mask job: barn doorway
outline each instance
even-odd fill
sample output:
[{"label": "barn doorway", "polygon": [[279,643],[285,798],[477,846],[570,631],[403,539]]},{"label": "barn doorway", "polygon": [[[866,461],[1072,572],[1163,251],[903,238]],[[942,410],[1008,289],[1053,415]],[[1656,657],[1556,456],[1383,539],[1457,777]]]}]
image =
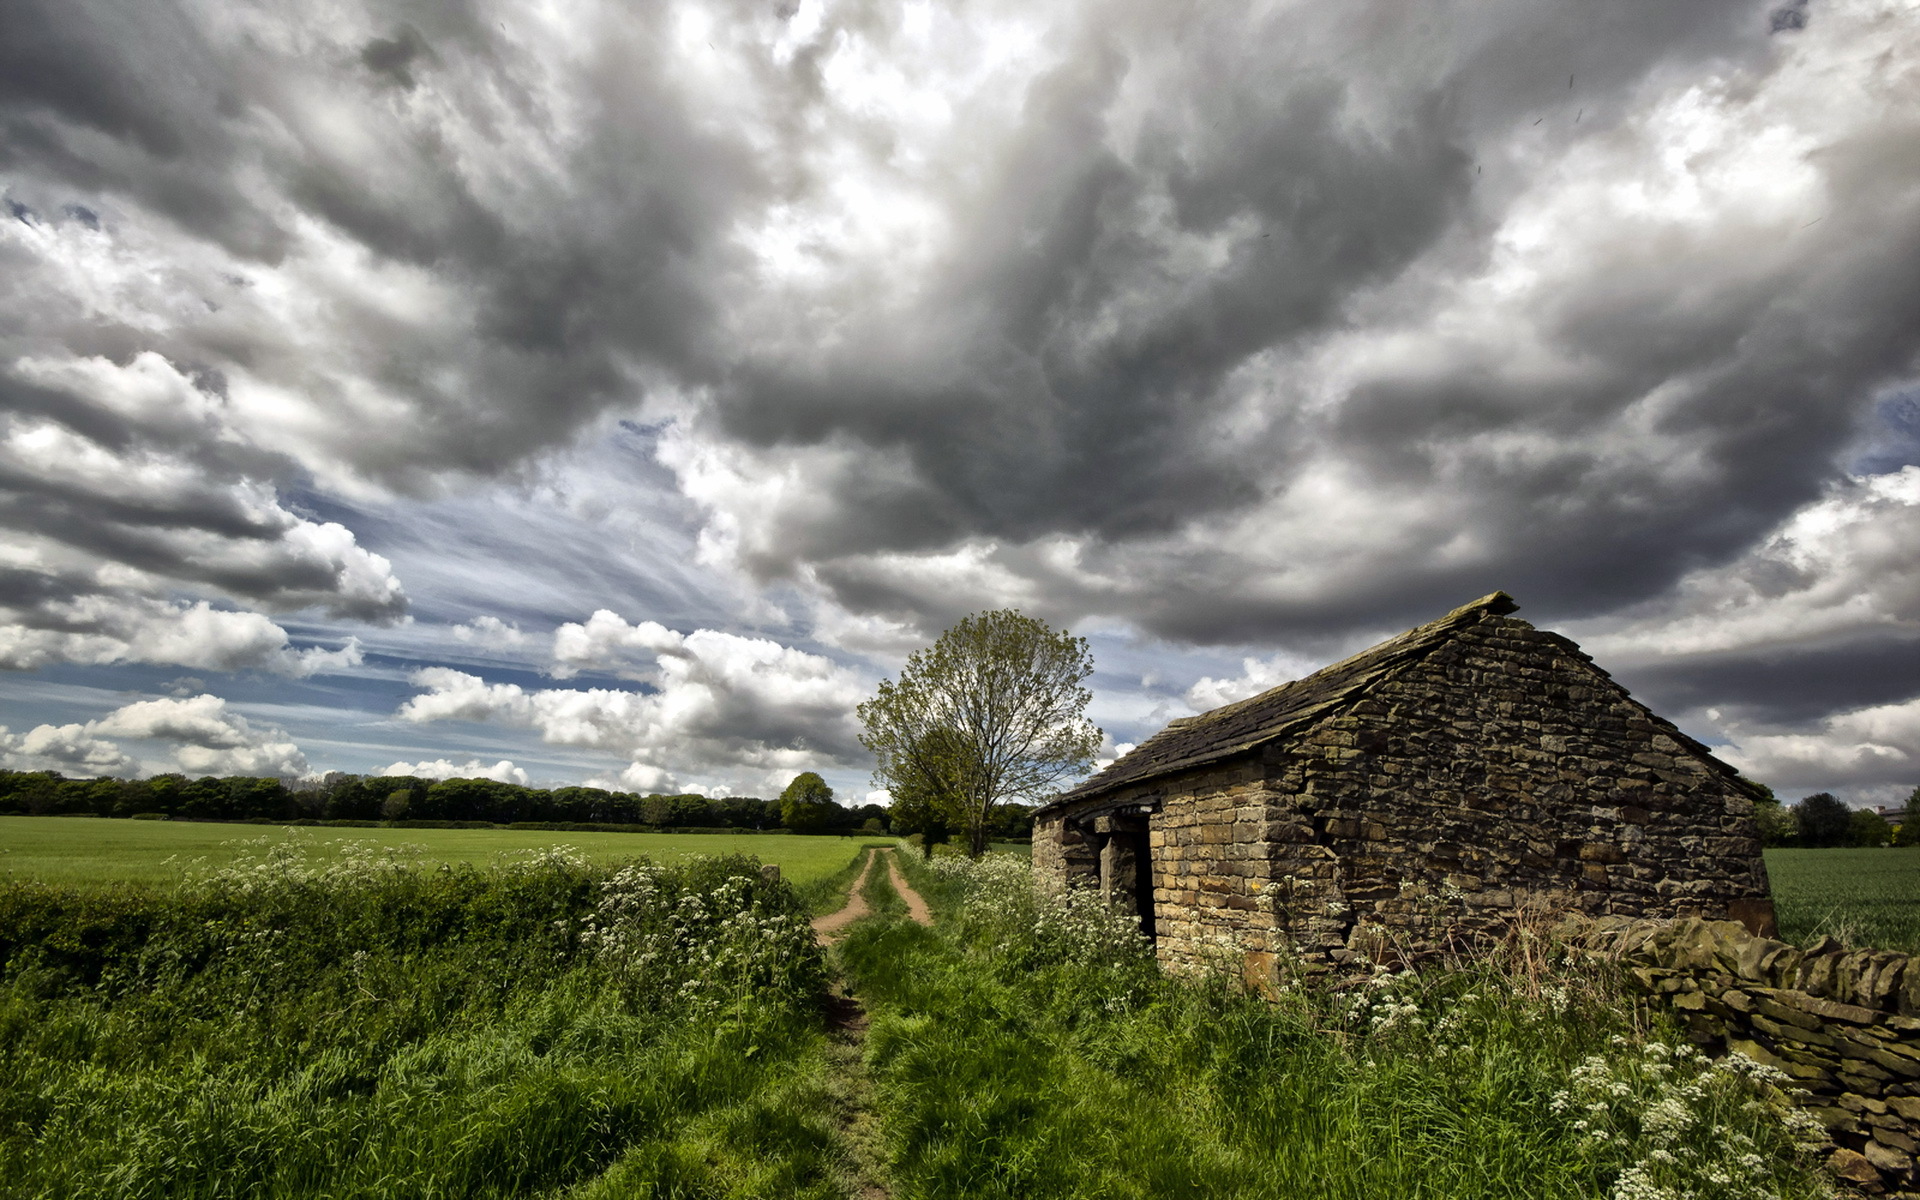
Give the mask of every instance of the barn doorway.
[{"label": "barn doorway", "polygon": [[1100,847],[1100,886],[1103,897],[1109,905],[1137,916],[1143,933],[1151,939],[1156,935],[1153,895],[1153,874],[1147,813],[1117,813],[1097,818],[1095,824],[1096,839]]}]

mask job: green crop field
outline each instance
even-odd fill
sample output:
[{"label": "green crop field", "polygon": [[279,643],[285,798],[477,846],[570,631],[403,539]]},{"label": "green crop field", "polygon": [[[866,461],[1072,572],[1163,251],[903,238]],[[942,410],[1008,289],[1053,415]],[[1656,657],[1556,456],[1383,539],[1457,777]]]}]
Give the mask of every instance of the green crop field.
[{"label": "green crop field", "polygon": [[1766,859],[1783,938],[1803,943],[1828,933],[1850,944],[1920,953],[1920,847],[1893,848],[1806,849],[1788,848],[1767,850]]},{"label": "green crop field", "polygon": [[55,817],[0,816],[0,876],[68,885],[119,882],[167,883],[179,879],[194,859],[216,867],[262,850],[261,838],[272,842],[297,841],[315,855],[355,842],[383,847],[403,847],[427,861],[490,864],[503,855],[570,845],[594,863],[645,857],[664,862],[696,855],[746,854],[780,865],[785,876],[802,885],[843,872],[862,847],[861,839],[770,834],[693,834],[562,832],[497,829],[287,828],[261,825]]}]

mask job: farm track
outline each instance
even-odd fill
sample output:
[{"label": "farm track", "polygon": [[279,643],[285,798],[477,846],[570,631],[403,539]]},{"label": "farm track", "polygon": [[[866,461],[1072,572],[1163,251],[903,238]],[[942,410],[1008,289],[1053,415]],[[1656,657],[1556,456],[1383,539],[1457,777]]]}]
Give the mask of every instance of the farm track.
[{"label": "farm track", "polygon": [[903,876],[895,853],[890,851],[888,861],[890,881],[895,891],[908,906],[910,918],[918,924],[930,926],[932,922],[931,913],[925,901],[911,886]]},{"label": "farm track", "polygon": [[[869,1103],[871,1080],[864,1057],[864,1044],[870,1020],[861,1001],[842,980],[835,980],[825,998],[824,1008],[829,1036],[828,1057],[835,1083],[834,1091],[839,1110],[838,1121],[848,1156],[848,1191],[854,1200],[890,1200],[891,1193],[884,1183],[886,1169],[879,1117]],[[841,910],[812,922],[817,935],[824,945],[835,934],[873,912],[862,893],[880,853],[887,854],[888,882],[907,906],[910,919],[924,926],[933,922],[926,902],[904,878],[893,851],[870,850],[862,872],[850,890],[848,902]]]},{"label": "farm track", "polygon": [[870,848],[866,853],[866,861],[861,872],[851,886],[846,905],[836,912],[813,919],[811,926],[820,942],[825,945],[831,940],[830,936],[859,919],[869,914],[871,910],[863,894],[863,890],[871,873],[879,851]]}]

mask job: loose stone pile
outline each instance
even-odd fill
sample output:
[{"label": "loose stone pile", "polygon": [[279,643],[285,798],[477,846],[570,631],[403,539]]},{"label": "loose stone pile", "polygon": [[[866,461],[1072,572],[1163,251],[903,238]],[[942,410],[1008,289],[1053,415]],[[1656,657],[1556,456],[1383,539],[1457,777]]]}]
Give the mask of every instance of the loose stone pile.
[{"label": "loose stone pile", "polygon": [[1586,945],[1618,956],[1647,990],[1665,998],[1711,1048],[1742,1053],[1788,1072],[1803,1091],[1804,1103],[1825,1123],[1836,1146],[1830,1165],[1843,1177],[1869,1191],[1916,1186],[1915,1154],[1920,1151],[1920,964],[1904,953],[1846,949],[1828,938],[1804,949],[1752,934],[1737,922],[1694,920],[1671,922],[1600,921],[1576,935]]}]

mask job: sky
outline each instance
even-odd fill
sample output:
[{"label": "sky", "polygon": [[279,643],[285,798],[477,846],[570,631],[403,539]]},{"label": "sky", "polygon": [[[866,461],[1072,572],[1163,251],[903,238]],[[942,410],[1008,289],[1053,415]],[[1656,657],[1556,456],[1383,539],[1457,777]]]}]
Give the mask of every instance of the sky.
[{"label": "sky", "polygon": [[387,772],[766,797],[808,769],[858,803],[873,787],[853,708],[966,613],[1011,606],[1090,639],[1094,717],[1115,754],[1177,717],[1259,692],[1499,588],[1537,625],[1568,634],[1639,698],[1788,799],[1826,789],[1856,804],[1901,802],[1920,779],[1920,3],[1882,0],[1570,0],[1204,4],[1157,0],[623,2],[0,0],[0,763],[91,774]]}]

